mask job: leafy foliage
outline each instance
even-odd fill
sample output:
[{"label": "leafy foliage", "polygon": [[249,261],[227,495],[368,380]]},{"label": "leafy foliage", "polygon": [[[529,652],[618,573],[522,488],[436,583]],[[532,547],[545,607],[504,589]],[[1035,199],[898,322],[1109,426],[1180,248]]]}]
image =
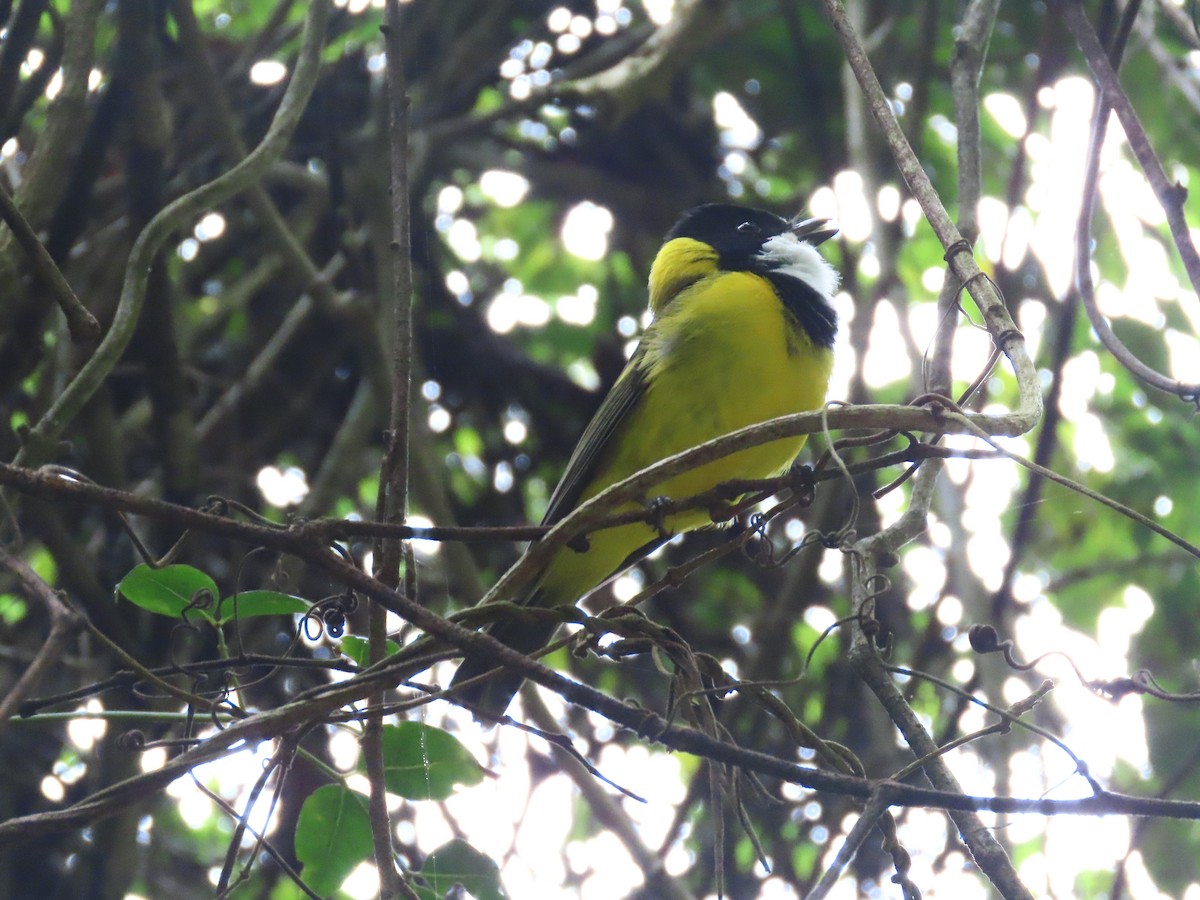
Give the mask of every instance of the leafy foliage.
[{"label": "leafy foliage", "polygon": [[204,572],[186,565],[171,565],[156,569],[144,564],[134,567],[118,584],[118,592],[134,604],[150,612],[172,618],[184,618],[193,610],[217,626],[236,619],[303,613],[308,612],[309,604],[301,598],[272,591],[259,590],[242,592],[212,603],[218,592],[215,582]]},{"label": "leafy foliage", "polygon": [[324,785],[305,799],[296,828],[295,845],[296,855],[304,867],[302,874],[311,887],[320,894],[332,894],[356,866],[370,856],[372,847],[371,828],[365,798],[339,785]]},{"label": "leafy foliage", "polygon": [[443,800],[452,794],[456,785],[473,785],[482,780],[484,775],[473,755],[456,739],[446,731],[416,722],[403,722],[393,726],[385,726],[382,736],[386,786],[388,791],[409,799],[420,800]]}]

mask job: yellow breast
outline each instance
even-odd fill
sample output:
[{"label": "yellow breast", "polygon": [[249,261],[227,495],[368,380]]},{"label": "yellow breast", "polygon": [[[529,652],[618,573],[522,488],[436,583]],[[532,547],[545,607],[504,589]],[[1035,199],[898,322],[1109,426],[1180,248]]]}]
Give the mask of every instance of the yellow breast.
[{"label": "yellow breast", "polygon": [[[746,272],[711,272],[686,285],[667,304],[642,340],[646,351],[641,363],[648,388],[614,439],[612,450],[581,497],[581,502],[659,460],[745,426],[787,414],[815,409],[823,403],[833,360],[829,350],[815,347],[782,305],[767,280]],[[550,567],[541,585],[554,602],[574,602],[583,583],[594,586],[618,568],[629,555],[657,537],[653,528],[639,524],[604,530],[590,536],[588,553],[562,552]],[[661,496],[681,498],[703,492],[728,479],[769,477],[787,469],[806,441],[803,436],[773,442],[735,453],[668,480],[648,491],[645,499]],[[696,510],[669,517],[667,527],[676,532],[691,530],[711,523],[706,510]]]}]

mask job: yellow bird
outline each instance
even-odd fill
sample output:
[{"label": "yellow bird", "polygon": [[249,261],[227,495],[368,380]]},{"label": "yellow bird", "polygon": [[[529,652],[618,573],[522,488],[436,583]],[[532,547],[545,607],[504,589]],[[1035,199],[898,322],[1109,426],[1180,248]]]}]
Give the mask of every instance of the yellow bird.
[{"label": "yellow bird", "polygon": [[[658,461],[739,428],[784,415],[819,408],[825,400],[837,323],[832,301],[839,275],[814,247],[837,233],[822,218],[791,222],[769,212],[726,204],[705,204],[686,213],[669,232],[650,269],[648,302],[653,319],[631,358],[583,434],[550,501],[543,525],[553,525],[589,498]],[[650,524],[636,523],[590,533],[584,553],[564,546],[515,602],[544,608],[575,603],[591,590],[662,543],[662,534]],[[687,498],[734,478],[766,478],[787,470],[806,441],[801,435],[745,449],[666,480],[646,492],[646,497]],[[515,673],[502,671],[459,694],[461,700],[483,714],[502,716],[524,679]],[[500,619],[486,628],[492,636],[521,653],[533,653],[549,642],[557,626]],[[675,534],[712,524],[704,509],[667,515],[665,527]],[[496,668],[490,660],[468,654],[451,682],[456,684]]]}]

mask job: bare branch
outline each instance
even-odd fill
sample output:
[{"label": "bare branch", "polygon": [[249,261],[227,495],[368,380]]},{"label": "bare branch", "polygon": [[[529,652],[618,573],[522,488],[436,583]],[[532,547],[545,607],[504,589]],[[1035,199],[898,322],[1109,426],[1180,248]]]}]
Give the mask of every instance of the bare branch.
[{"label": "bare branch", "polygon": [[[1175,240],[1194,287],[1200,283],[1200,263],[1183,217],[1181,187],[1166,185],[1166,177],[1119,82],[1114,68],[1080,7],[1073,2],[1065,2],[1059,8],[1085,54],[1100,88],[1096,98],[1091,137],[1086,161],[1082,201],[1076,232],[1076,285],[1089,321],[1103,344],[1120,364],[1148,385],[1193,403],[1200,403],[1200,384],[1186,384],[1167,377],[1149,367],[1124,345],[1098,307],[1091,272],[1091,227],[1098,185],[1100,155],[1107,129],[1110,111],[1118,104],[1117,111],[1130,142],[1166,214]],[[1182,230],[1182,240],[1176,229],[1176,218]],[[1092,58],[1098,52],[1100,63]],[[1196,268],[1190,265],[1195,258]]]},{"label": "bare branch", "polygon": [[1200,257],[1193,242],[1184,214],[1185,189],[1169,180],[1124,89],[1079,0],[1056,0],[1055,6],[1066,22],[1083,54],[1095,80],[1104,106],[1117,114],[1130,146],[1166,215],[1168,225],[1194,290],[1200,293]]},{"label": "bare branch", "polygon": [[65,317],[72,340],[85,344],[99,340],[101,333],[100,325],[93,315],[82,305],[62,273],[22,214],[10,195],[0,185],[0,216],[12,231],[17,241],[28,256],[35,275],[58,304]]},{"label": "bare branch", "polygon": [[970,247],[950,218],[897,121],[864,49],[839,0],[823,0],[826,11],[841,42],[848,61],[852,67],[901,173],[946,251],[946,257],[954,274],[967,289],[982,313],[988,330],[1013,365],[1019,390],[1019,407],[1011,415],[1011,422],[1021,434],[1033,428],[1042,418],[1042,400],[1036,370],[1024,344],[1024,340],[993,283],[983,275],[970,252]]},{"label": "bare branch", "polygon": [[43,678],[59,661],[67,643],[82,626],[83,618],[64,601],[25,561],[11,553],[0,544],[0,564],[15,576],[29,598],[41,604],[50,618],[51,625],[49,633],[32,661],[0,702],[0,734],[5,730],[18,707]]}]

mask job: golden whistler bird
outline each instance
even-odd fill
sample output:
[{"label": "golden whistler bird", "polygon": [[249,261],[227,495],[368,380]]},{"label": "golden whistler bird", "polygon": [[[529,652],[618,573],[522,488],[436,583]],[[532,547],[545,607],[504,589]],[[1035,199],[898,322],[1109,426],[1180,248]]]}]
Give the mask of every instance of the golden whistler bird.
[{"label": "golden whistler bird", "polygon": [[[765,211],[724,204],[707,204],[689,211],[671,228],[653,263],[649,279],[649,306],[653,318],[630,360],[581,437],[552,496],[542,524],[554,525],[580,504],[655,462],[737,429],[783,415],[816,409],[823,404],[831,369],[837,318],[831,300],[839,281],[836,271],[814,248],[837,232],[823,219],[790,221]],[[547,607],[571,604],[663,542],[663,534],[651,524],[636,523],[589,533],[583,553],[564,546],[514,602]],[[742,450],[656,484],[643,498],[687,498],[734,478],[766,478],[785,472],[805,443],[803,435]],[[459,693],[459,698],[482,714],[502,716],[523,679],[504,670]],[[557,626],[510,619],[497,620],[486,628],[493,637],[521,653],[534,653],[550,640]],[[666,515],[664,526],[674,534],[712,524],[706,510],[698,509]],[[496,668],[489,659],[468,655],[458,667],[452,685]]]}]

